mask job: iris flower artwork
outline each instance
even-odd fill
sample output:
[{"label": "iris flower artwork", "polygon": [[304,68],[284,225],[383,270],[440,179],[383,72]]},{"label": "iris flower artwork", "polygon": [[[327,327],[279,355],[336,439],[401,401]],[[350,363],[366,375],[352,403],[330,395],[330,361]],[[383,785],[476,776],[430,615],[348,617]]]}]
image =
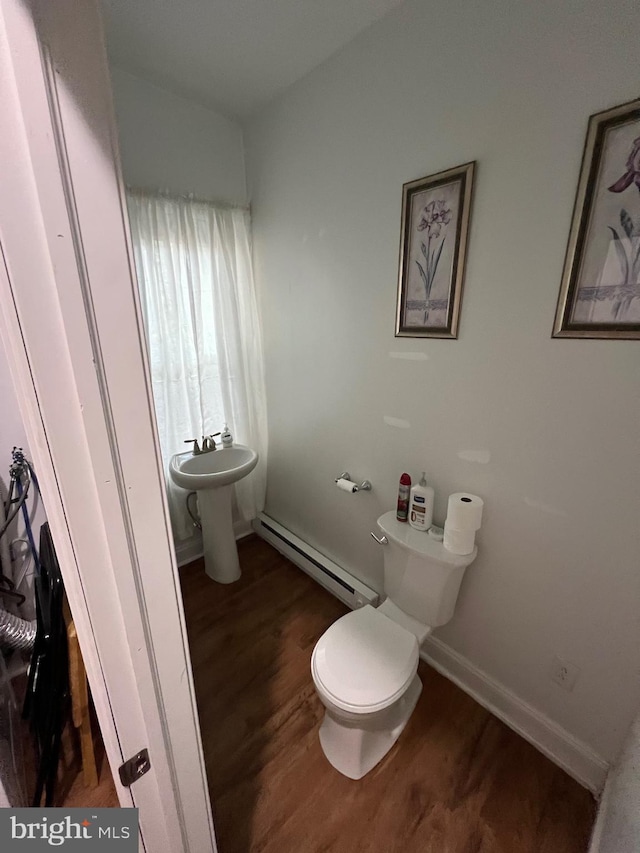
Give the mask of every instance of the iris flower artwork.
[{"label": "iris flower artwork", "polygon": [[403,186],[403,197],[396,336],[456,338],[464,276],[464,265],[469,224],[473,177],[475,164],[470,163],[459,167],[408,183]]},{"label": "iris flower artwork", "polygon": [[426,231],[426,244],[423,239],[419,245],[424,260],[415,260],[424,284],[425,290],[423,325],[427,325],[429,315],[431,290],[447,235],[446,228],[451,221],[451,210],[443,199],[431,200],[424,208],[417,229],[419,231]]},{"label": "iris flower artwork", "polygon": [[640,338],[640,99],[592,116],[589,123],[582,168],[554,328],[554,337]]}]

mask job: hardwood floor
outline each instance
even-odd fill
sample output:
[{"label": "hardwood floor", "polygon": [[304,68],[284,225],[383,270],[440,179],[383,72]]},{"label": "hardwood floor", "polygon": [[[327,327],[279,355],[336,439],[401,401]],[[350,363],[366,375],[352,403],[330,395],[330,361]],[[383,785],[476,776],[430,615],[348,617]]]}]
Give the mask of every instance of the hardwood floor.
[{"label": "hardwood floor", "polygon": [[119,808],[119,802],[109,764],[104,754],[99,767],[99,777],[98,784],[95,788],[89,787],[85,784],[82,772],[77,772],[68,790],[63,789],[56,805],[62,806],[66,808],[84,807],[103,808]]},{"label": "hardwood floor", "polygon": [[224,587],[207,578],[199,560],[180,571],[203,740],[220,853],[392,853],[585,853],[596,806],[588,792],[444,677],[421,662],[419,671],[424,687],[418,706],[397,744],[369,775],[357,782],[343,777],[326,762],[317,737],[323,711],[310,675],[310,655],[320,634],[347,609],[257,536],[240,542],[241,581]]}]

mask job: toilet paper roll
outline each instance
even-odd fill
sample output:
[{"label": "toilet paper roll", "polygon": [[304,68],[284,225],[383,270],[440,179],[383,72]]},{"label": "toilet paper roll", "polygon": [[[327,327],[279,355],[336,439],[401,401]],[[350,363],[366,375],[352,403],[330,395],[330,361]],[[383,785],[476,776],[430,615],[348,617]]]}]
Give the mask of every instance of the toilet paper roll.
[{"label": "toilet paper roll", "polygon": [[444,548],[457,555],[468,555],[473,552],[475,545],[475,530],[459,530],[451,527],[445,522],[443,541]]},{"label": "toilet paper roll", "polygon": [[340,489],[350,493],[356,492],[357,484],[351,481],[347,480],[343,478],[339,478],[336,482],[336,484]]},{"label": "toilet paper roll", "polygon": [[482,519],[483,505],[483,500],[477,496],[466,493],[455,493],[449,496],[447,516],[446,520],[450,528],[458,530],[476,530],[480,529]]}]

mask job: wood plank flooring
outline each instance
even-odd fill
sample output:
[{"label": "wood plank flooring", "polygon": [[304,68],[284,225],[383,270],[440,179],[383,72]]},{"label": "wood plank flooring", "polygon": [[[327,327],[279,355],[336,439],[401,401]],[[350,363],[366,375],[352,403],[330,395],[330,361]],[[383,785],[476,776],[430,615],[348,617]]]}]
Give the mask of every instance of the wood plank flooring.
[{"label": "wood plank flooring", "polygon": [[357,783],[342,776],[325,760],[317,736],[323,712],[310,675],[310,655],[320,634],[347,609],[259,538],[251,537],[240,542],[241,581],[224,587],[207,578],[199,560],[180,571],[203,740],[220,853],[544,853],[585,853],[596,807],[590,794],[457,687],[421,662],[419,673],[425,687],[415,712],[395,747],[371,773]]},{"label": "wood plank flooring", "polygon": [[102,755],[98,768],[99,774],[97,787],[90,787],[86,785],[81,771],[77,772],[68,790],[63,788],[56,804],[68,808],[82,807],[93,808],[119,808],[119,802],[110,768],[106,755]]}]

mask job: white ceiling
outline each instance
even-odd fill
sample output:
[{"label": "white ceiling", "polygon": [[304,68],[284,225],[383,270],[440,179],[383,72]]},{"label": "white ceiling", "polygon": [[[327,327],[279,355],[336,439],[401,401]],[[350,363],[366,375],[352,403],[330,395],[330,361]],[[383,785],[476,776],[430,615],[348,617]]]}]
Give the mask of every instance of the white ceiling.
[{"label": "white ceiling", "polygon": [[245,118],[321,63],[376,20],[400,4],[403,0],[102,0],[110,59],[117,66],[178,94],[235,117]]}]

